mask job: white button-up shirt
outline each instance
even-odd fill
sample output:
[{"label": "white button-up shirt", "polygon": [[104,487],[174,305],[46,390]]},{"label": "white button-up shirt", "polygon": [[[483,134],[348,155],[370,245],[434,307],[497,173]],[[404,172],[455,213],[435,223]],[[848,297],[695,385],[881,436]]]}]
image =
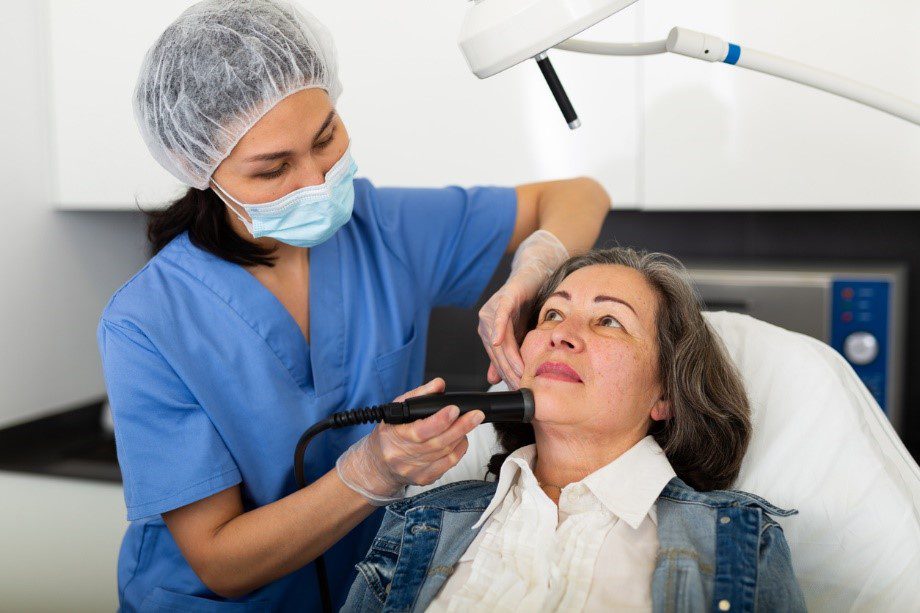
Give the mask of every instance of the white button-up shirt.
[{"label": "white button-up shirt", "polygon": [[501,468],[495,496],[473,529],[483,526],[427,611],[552,611],[651,610],[651,583],[658,549],[656,500],[665,486],[676,474],[654,437],[648,435],[624,454],[579,482],[569,484],[561,491],[558,508],[540,487],[532,471],[537,454],[534,444],[517,450],[506,459]]}]

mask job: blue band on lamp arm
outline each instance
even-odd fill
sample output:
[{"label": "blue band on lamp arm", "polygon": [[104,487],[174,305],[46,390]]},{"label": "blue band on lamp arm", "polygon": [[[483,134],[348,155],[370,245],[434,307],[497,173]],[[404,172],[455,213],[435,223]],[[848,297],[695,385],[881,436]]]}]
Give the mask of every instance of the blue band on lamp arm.
[{"label": "blue band on lamp arm", "polygon": [[727,55],[723,62],[732,65],[736,64],[740,57],[741,49],[738,45],[731,43],[728,44],[729,47]]}]

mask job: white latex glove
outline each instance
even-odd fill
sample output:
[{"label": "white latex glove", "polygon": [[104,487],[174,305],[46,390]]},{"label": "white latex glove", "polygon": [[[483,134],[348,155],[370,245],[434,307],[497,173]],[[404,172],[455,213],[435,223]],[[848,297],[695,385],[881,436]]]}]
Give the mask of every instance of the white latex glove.
[{"label": "white latex glove", "polygon": [[480,310],[478,331],[491,362],[488,374],[489,383],[494,384],[504,380],[512,391],[518,389],[523,371],[523,365],[516,337],[524,323],[521,319],[523,308],[536,294],[544,280],[569,257],[568,251],[555,235],[548,231],[541,229],[528,236],[516,250],[508,280],[485,304]]},{"label": "white latex glove", "polygon": [[[426,485],[432,483],[459,461],[468,448],[466,435],[482,422],[485,414],[481,411],[470,411],[458,419],[459,409],[453,404],[422,420],[398,425],[378,424],[372,432],[352,445],[336,462],[337,474],[344,484],[363,496],[373,505],[382,506],[403,498],[407,485]],[[445,380],[437,378],[396,398],[395,402],[422,395],[444,392]]]}]

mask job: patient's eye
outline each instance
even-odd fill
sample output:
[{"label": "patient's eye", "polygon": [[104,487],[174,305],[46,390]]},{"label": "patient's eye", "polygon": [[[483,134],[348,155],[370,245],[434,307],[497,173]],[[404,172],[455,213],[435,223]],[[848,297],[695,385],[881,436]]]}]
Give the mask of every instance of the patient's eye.
[{"label": "patient's eye", "polygon": [[561,314],[557,311],[553,309],[548,309],[544,315],[543,320],[546,321],[560,321],[562,318]]},{"label": "patient's eye", "polygon": [[609,327],[614,328],[622,327],[620,323],[617,319],[612,316],[607,315],[601,318],[599,322],[601,326]]}]

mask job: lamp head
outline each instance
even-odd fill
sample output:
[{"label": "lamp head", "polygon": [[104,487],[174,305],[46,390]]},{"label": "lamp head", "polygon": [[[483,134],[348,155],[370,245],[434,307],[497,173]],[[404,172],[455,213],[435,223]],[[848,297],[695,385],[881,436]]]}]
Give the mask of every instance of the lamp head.
[{"label": "lamp head", "polygon": [[537,55],[577,34],[630,5],[637,0],[473,0],[461,27],[459,46],[472,72],[479,78],[486,78]]}]

